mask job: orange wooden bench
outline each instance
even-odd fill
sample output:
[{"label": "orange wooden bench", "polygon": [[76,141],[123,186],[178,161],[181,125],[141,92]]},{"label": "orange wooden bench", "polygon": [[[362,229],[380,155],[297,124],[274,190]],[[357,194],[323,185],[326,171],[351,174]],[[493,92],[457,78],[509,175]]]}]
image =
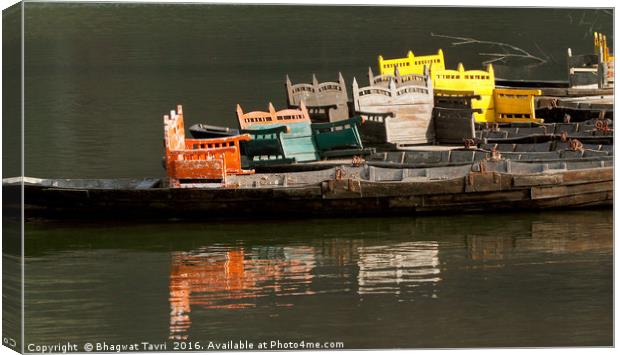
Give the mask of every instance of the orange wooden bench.
[{"label": "orange wooden bench", "polygon": [[241,169],[240,141],[250,141],[250,135],[246,134],[230,137],[210,139],[186,139],[185,136],[182,106],[178,104],[177,111],[171,111],[170,115],[164,115],[164,130],[165,164],[171,187],[194,187],[214,182],[219,183],[225,183],[226,175],[251,174],[255,171]]}]

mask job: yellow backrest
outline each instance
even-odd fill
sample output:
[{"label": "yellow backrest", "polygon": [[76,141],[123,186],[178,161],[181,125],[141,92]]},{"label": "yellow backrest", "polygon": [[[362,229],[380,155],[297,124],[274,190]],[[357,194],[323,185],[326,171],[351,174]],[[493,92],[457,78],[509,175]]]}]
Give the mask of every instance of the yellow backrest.
[{"label": "yellow backrest", "polygon": [[474,115],[476,122],[494,122],[495,116],[493,98],[493,91],[495,88],[495,80],[493,68],[490,63],[487,67],[487,71],[481,70],[465,70],[460,62],[456,70],[451,70],[447,69],[441,70],[435,70],[431,73],[433,80],[433,86],[435,90],[462,91],[468,91],[480,96],[480,100],[472,100],[472,108],[477,109],[481,109],[482,113],[475,113]]},{"label": "yellow backrest", "polygon": [[535,118],[535,109],[534,96],[541,95],[541,90],[531,89],[518,89],[496,88],[494,91],[495,122],[535,122],[540,123],[544,120]]},{"label": "yellow backrest", "polygon": [[614,61],[614,57],[609,53],[609,49],[607,45],[606,36],[601,33],[594,32],[594,54],[598,55],[602,52],[602,61],[606,63]]},{"label": "yellow backrest", "polygon": [[398,72],[402,75],[415,74],[424,74],[424,66],[426,66],[432,70],[443,70],[445,67],[443,51],[439,49],[436,55],[415,56],[412,51],[409,51],[406,57],[393,59],[384,59],[382,55],[378,56],[380,74],[383,75],[389,74],[390,75],[395,75],[395,68],[398,68]]}]

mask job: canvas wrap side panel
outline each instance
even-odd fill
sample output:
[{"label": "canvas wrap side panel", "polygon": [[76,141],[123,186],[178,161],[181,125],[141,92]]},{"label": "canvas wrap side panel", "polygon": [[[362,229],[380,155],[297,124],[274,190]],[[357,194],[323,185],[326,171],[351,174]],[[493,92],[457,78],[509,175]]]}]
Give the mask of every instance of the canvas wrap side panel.
[{"label": "canvas wrap side panel", "polygon": [[[22,19],[23,3],[18,3],[4,10],[2,14],[3,77],[2,134],[2,164],[3,178],[19,178],[22,174],[23,141],[22,128],[22,34]],[[2,299],[3,303],[2,312],[3,345],[15,351],[23,353],[22,330],[22,312],[23,308],[22,297],[22,277],[23,265],[22,254],[23,216],[22,201],[23,179],[21,184],[15,184],[7,187],[3,186],[2,267],[3,278],[2,289]]]}]

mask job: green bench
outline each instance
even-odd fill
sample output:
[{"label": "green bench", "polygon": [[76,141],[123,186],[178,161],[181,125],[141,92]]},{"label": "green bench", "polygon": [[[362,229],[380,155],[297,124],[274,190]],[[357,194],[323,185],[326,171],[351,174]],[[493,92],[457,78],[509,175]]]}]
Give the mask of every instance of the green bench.
[{"label": "green bench", "polygon": [[244,113],[238,104],[237,109],[237,114],[242,133],[251,134],[252,140],[245,143],[242,152],[247,157],[250,166],[271,165],[311,162],[329,158],[371,154],[373,150],[363,148],[358,128],[362,121],[360,117],[352,118],[335,122],[312,124],[305,106],[302,102],[299,109],[288,109],[276,111],[271,103],[268,112],[257,111]]}]

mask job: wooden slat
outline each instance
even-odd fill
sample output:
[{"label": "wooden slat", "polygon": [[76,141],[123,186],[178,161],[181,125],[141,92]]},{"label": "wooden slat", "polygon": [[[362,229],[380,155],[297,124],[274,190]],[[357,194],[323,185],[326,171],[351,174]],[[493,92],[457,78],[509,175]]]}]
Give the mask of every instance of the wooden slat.
[{"label": "wooden slat", "polygon": [[592,183],[587,184],[554,186],[538,187],[531,187],[531,198],[534,200],[539,199],[554,198],[579,195],[588,193],[599,192],[606,192],[613,191],[613,181],[608,181],[604,182]]},{"label": "wooden slat", "polygon": [[545,174],[540,174],[538,175],[516,175],[512,177],[513,182],[513,186],[518,187],[531,186],[550,185],[561,184],[563,181],[563,174],[555,174],[551,175]]}]

